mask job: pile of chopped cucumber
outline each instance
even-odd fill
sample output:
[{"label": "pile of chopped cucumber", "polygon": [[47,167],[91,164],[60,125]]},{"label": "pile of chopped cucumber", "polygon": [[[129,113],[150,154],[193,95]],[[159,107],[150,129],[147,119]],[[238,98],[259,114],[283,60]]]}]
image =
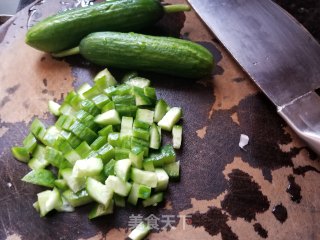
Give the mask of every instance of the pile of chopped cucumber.
[{"label": "pile of chopped cucumber", "polygon": [[[53,126],[47,127],[37,118],[32,122],[29,135],[23,140],[23,146],[13,147],[12,152],[15,158],[26,163],[32,170],[22,178],[23,181],[50,188],[37,194],[37,201],[32,205],[42,217],[53,210],[64,212],[72,212],[76,207],[95,202],[93,208],[89,214],[90,219],[113,213],[114,206],[125,207],[127,203],[137,206],[140,201],[144,207],[155,206],[164,200],[164,192],[167,188],[169,180],[178,180],[180,165],[176,158],[175,149],[180,149],[182,138],[182,127],[177,124],[183,115],[180,107],[170,107],[163,99],[157,100],[155,88],[150,87],[150,80],[139,77],[134,73],[127,74],[120,85],[106,68],[94,78],[94,85],[84,84],[76,91],[70,91],[61,105],[52,101],[49,102],[49,111],[57,117],[57,121]],[[172,144],[161,146],[161,130],[172,132]],[[137,230],[131,234],[140,236],[151,230],[142,222],[142,230]]]}]

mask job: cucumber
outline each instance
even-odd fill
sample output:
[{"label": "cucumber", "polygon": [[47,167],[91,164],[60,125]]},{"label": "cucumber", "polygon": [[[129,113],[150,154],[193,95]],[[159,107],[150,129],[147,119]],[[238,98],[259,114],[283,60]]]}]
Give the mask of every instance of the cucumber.
[{"label": "cucumber", "polygon": [[114,166],[114,171],[115,175],[121,179],[121,180],[126,181],[128,180],[132,162],[131,161],[130,159],[124,159],[116,161],[116,162]]},{"label": "cucumber", "polygon": [[157,204],[163,201],[163,192],[158,192],[160,193],[157,193],[148,198],[143,201],[142,202],[143,207],[153,206],[157,206]]},{"label": "cucumber", "polygon": [[99,174],[103,169],[103,163],[101,159],[92,157],[93,158],[90,158],[79,160],[76,161],[74,166],[73,168],[72,175],[75,177],[93,177],[99,175]]},{"label": "cucumber", "polygon": [[[214,65],[213,56],[207,49],[200,45],[189,41],[175,38],[150,36],[133,33],[100,32],[98,33],[93,33],[84,38],[80,43],[79,50],[81,55],[88,60],[98,65],[127,69],[131,69],[155,72],[167,74],[187,78],[200,78],[211,74]],[[61,54],[59,56],[67,56],[68,54]],[[76,54],[78,49],[71,53]]]},{"label": "cucumber", "polygon": [[141,240],[145,238],[148,234],[152,228],[146,223],[145,222],[141,222],[129,235],[128,238],[132,240]]},{"label": "cucumber", "polygon": [[157,180],[158,178],[156,189],[155,189],[157,192],[166,190],[168,186],[169,181],[169,177],[165,170],[164,170],[160,168],[156,168],[155,171],[155,172],[157,176]]},{"label": "cucumber", "polygon": [[83,189],[85,186],[86,179],[84,178],[78,178],[73,176],[72,174],[72,170],[71,168],[68,168],[61,170],[61,174],[63,178],[66,182],[70,189],[75,193]]},{"label": "cucumber", "polygon": [[22,178],[22,181],[38,185],[48,187],[54,187],[54,182],[56,178],[53,173],[49,170],[43,169],[36,169],[38,170],[33,170],[31,171],[26,175]]},{"label": "cucumber", "polygon": [[141,184],[154,188],[158,185],[157,184],[158,179],[156,173],[152,172],[144,171],[136,168],[132,168],[131,175],[131,179],[136,183]]},{"label": "cucumber", "polygon": [[163,17],[164,13],[164,9],[158,0],[117,0],[115,1],[108,1],[83,8],[80,8],[63,12],[47,18],[35,25],[27,32],[26,39],[27,44],[37,49],[48,52],[55,52],[76,46],[80,41],[84,37],[90,33],[109,30],[112,31],[135,31],[144,28],[153,24]]},{"label": "cucumber", "polygon": [[178,107],[173,107],[168,111],[158,123],[158,126],[162,127],[160,128],[167,131],[171,131],[174,125],[179,121],[182,116],[182,109]]},{"label": "cucumber", "polygon": [[111,187],[115,193],[119,195],[124,197],[128,196],[132,186],[132,184],[128,182],[126,182],[120,179],[119,177],[110,175],[105,182],[106,185]]},{"label": "cucumber", "polygon": [[89,196],[87,191],[84,189],[76,193],[73,192],[69,189],[68,189],[62,193],[62,195],[69,203],[72,207],[76,207],[84,205],[89,203],[93,201],[93,199]]},{"label": "cucumber", "polygon": [[114,205],[114,201],[112,201],[107,207],[101,204],[96,204],[92,210],[90,212],[88,216],[89,219],[93,219],[98,217],[103,216],[110,214],[114,213],[113,212]]},{"label": "cucumber", "polygon": [[91,197],[97,202],[107,207],[110,205],[113,197],[113,190],[110,185],[105,185],[94,179],[90,177],[88,177],[86,183],[86,189],[90,197]]},{"label": "cucumber", "polygon": [[174,125],[172,129],[173,143],[173,147],[176,149],[180,149],[182,140],[182,126],[180,125],[175,125],[175,127]]}]

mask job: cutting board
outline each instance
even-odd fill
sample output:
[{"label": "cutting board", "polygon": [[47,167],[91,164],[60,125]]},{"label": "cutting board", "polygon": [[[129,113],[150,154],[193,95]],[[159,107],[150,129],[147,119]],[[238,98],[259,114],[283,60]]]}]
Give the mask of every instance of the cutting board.
[{"label": "cutting board", "polygon": [[[60,213],[54,212],[43,218],[32,208],[32,203],[36,201],[36,194],[45,188],[24,183],[20,180],[29,170],[26,165],[15,160],[10,153],[10,147],[21,144],[33,119],[37,117],[49,125],[56,119],[48,113],[47,100],[62,101],[68,92],[85,82],[92,83],[91,79],[101,68],[89,63],[79,56],[58,60],[45,53],[33,49],[24,43],[24,37],[28,27],[47,16],[56,12],[86,4],[90,1],[61,1],[47,0],[36,2],[21,11],[8,22],[0,28],[0,199],[0,239],[125,239],[135,221],[144,219],[152,224],[153,230],[147,239],[259,239],[263,238],[276,239],[320,239],[319,223],[320,217],[320,162],[316,155],[306,147],[276,113],[276,109],[243,72],[214,36],[207,29],[194,12],[174,14],[168,15],[155,26],[148,30],[149,34],[174,36],[198,42],[209,49],[214,55],[217,66],[210,77],[193,81],[162,75],[140,72],[140,76],[151,79],[159,98],[165,98],[171,106],[181,106],[184,111],[183,125],[184,129],[182,150],[177,151],[177,157],[181,164],[181,180],[177,183],[171,183],[164,203],[156,207],[145,208],[129,206],[125,209],[117,208],[113,214],[91,221],[86,217],[92,205],[77,208],[74,213]],[[249,145],[243,150],[238,145],[241,133],[250,137]],[[109,69],[118,79],[126,72],[115,69]],[[183,0],[168,0],[167,3],[183,3]]]}]

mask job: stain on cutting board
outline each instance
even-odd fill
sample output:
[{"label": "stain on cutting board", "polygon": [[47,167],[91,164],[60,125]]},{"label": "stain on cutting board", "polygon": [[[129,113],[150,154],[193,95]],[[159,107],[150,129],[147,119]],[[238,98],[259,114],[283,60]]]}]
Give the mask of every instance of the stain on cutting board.
[{"label": "stain on cutting board", "polygon": [[[149,32],[166,34],[183,37],[201,43],[212,51],[217,61],[217,67],[211,78],[194,81],[188,81],[167,76],[147,73],[139,73],[145,77],[150,78],[157,90],[158,97],[166,99],[171,106],[181,106],[184,110],[184,137],[182,149],[176,152],[181,163],[181,182],[171,183],[166,194],[166,202],[155,208],[134,208],[129,206],[125,209],[117,208],[113,215],[90,221],[86,217],[92,205],[80,207],[73,213],[53,213],[42,219],[32,207],[37,195],[43,188],[24,183],[20,179],[29,171],[26,165],[13,159],[10,153],[10,146],[19,144],[27,133],[30,122],[36,115],[49,124],[53,122],[55,118],[47,114],[47,101],[53,99],[60,101],[67,92],[85,82],[91,82],[91,77],[101,69],[88,63],[80,57],[73,57],[63,60],[56,60],[47,55],[26,46],[23,42],[29,12],[25,10],[16,16],[15,25],[8,26],[0,48],[0,55],[4,60],[0,65],[0,120],[0,191],[3,195],[0,199],[0,239],[9,239],[13,237],[20,239],[125,239],[129,231],[129,221],[134,215],[149,219],[151,214],[158,223],[158,229],[154,228],[148,239],[287,239],[316,239],[320,234],[316,221],[320,216],[320,207],[318,199],[320,192],[320,163],[276,113],[275,108],[242,71],[214,37],[199,20],[194,12],[168,16]],[[58,1],[49,0],[34,7],[33,21],[61,8]],[[290,183],[288,176],[294,176],[294,183],[300,187],[301,198],[300,203],[292,201],[287,189]],[[239,139],[242,132],[251,138],[245,152],[238,147]],[[274,215],[273,208],[281,204],[286,210],[287,216],[279,219]],[[170,227],[164,229],[164,216],[171,216],[172,220]],[[125,71],[110,69],[115,75],[121,77]],[[175,3],[182,3],[186,1],[171,1],[166,2]]]}]

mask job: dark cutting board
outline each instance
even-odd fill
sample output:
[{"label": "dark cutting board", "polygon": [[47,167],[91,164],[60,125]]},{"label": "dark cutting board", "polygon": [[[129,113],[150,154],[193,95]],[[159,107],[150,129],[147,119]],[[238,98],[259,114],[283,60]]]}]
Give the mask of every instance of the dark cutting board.
[{"label": "dark cutting board", "polygon": [[[48,55],[33,49],[24,43],[24,36],[28,27],[36,21],[55,12],[86,2],[68,0],[64,1],[45,0],[37,2],[21,11],[12,19],[0,28],[0,194],[0,239],[124,239],[127,235],[130,224],[136,219],[141,218],[153,219],[154,228],[148,239],[258,239],[262,238],[277,239],[320,239],[319,223],[320,217],[320,160],[307,148],[281,119],[273,106],[241,70],[196,16],[194,12],[167,16],[147,33],[174,36],[192,40],[202,44],[214,54],[218,66],[210,78],[192,81],[160,75],[140,72],[140,75],[151,79],[159,97],[166,99],[173,106],[181,106],[184,111],[184,134],[183,147],[178,153],[182,174],[180,183],[171,183],[166,194],[166,201],[157,207],[116,209],[114,214],[90,222],[86,216],[92,206],[79,207],[74,213],[53,213],[42,219],[32,207],[37,195],[43,188],[24,183],[20,180],[29,170],[26,165],[15,160],[10,153],[10,146],[21,144],[33,118],[37,116],[48,124],[52,124],[55,118],[48,114],[47,101],[51,99],[61,101],[67,92],[85,82],[91,82],[92,77],[102,68],[93,65],[78,56],[62,60],[55,60]],[[239,138],[242,133],[250,136],[250,142],[245,151],[238,148]],[[110,69],[115,76],[121,77],[124,72],[114,69]],[[168,222],[171,228],[163,228]],[[185,2],[173,0],[169,3]]]}]

